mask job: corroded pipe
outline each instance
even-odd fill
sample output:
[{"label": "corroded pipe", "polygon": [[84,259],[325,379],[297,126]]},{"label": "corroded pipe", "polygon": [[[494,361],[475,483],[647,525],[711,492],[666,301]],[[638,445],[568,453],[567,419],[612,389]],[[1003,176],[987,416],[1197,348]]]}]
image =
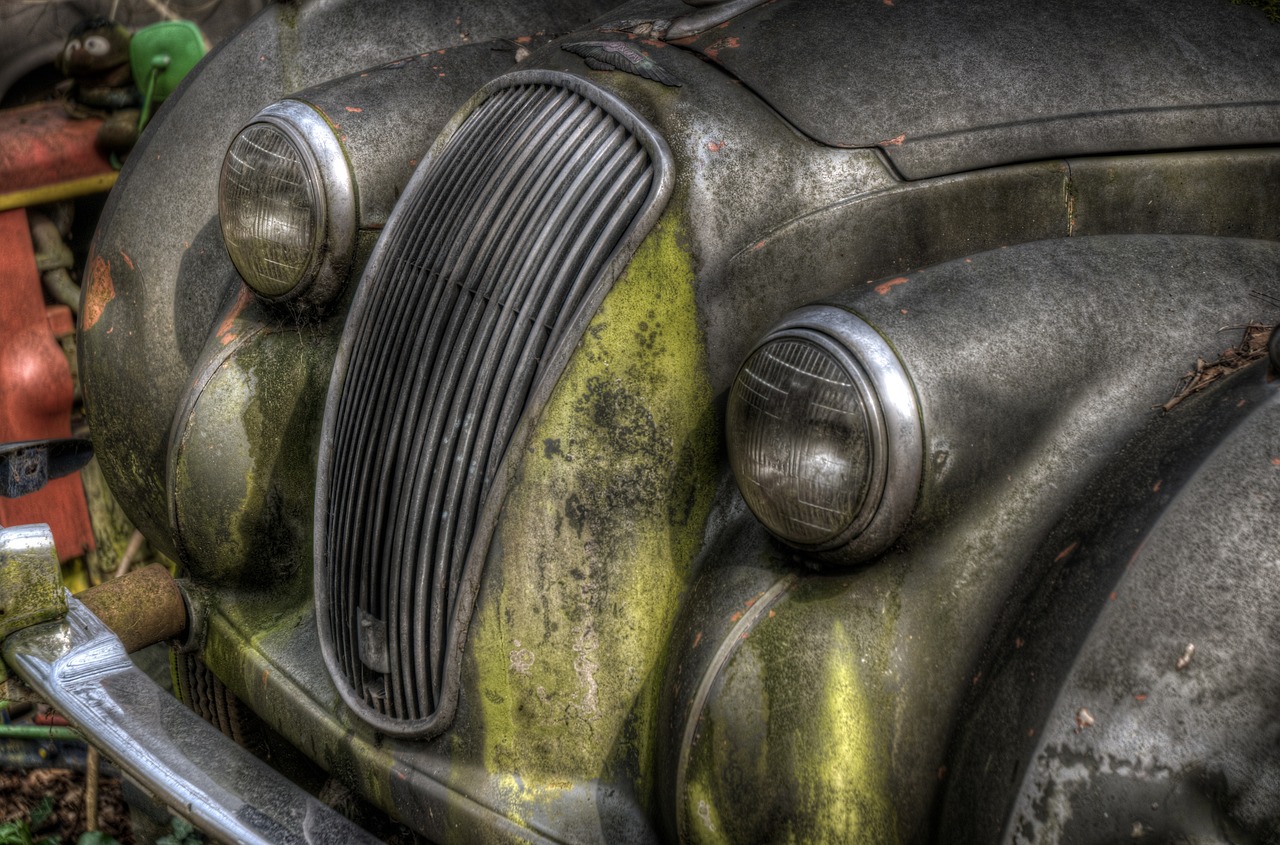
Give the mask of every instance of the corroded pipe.
[{"label": "corroded pipe", "polygon": [[178,585],[163,565],[153,564],[77,594],[78,598],[121,639],[127,652],[131,653],[154,643],[182,637],[187,629],[187,613],[185,601]]}]

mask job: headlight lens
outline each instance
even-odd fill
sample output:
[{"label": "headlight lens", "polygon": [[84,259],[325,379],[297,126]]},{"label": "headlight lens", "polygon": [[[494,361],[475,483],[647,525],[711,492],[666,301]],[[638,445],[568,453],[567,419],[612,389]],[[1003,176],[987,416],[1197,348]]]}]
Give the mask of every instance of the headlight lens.
[{"label": "headlight lens", "polygon": [[837,537],[855,519],[866,497],[870,479],[872,426],[859,384],[866,380],[813,339],[797,336],[768,341],[751,354],[739,372],[728,401],[728,419],[731,464],[748,505],[768,528],[787,541],[808,546],[822,545]]},{"label": "headlight lens", "polygon": [[313,173],[315,167],[281,129],[265,122],[249,125],[235,138],[224,161],[221,179],[220,213],[225,242],[230,256],[247,284],[261,295],[273,298],[285,295],[295,288],[313,262],[324,220],[324,208]]},{"label": "headlight lens", "polygon": [[740,369],[729,396],[726,419],[729,458],[740,489],[750,509],[770,531],[788,543],[831,560],[856,563],[883,551],[902,531],[915,505],[922,473],[923,439],[914,391],[898,357],[873,327],[844,309],[816,305],[794,312],[758,342]]},{"label": "headlight lens", "polygon": [[356,216],[354,183],[342,146],[327,120],[315,109],[301,101],[283,100],[265,108],[235,137],[224,159],[219,186],[219,211],[224,240],[231,259],[247,285],[266,301],[316,306],[330,302],[344,286],[355,242]]}]

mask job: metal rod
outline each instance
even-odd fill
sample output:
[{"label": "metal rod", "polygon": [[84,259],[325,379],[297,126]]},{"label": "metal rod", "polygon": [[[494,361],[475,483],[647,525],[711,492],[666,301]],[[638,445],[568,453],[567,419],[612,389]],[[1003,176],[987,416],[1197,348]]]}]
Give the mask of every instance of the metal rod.
[{"label": "metal rod", "polygon": [[0,739],[40,739],[56,741],[83,741],[81,734],[73,728],[60,726],[17,725],[9,724],[0,724]]}]

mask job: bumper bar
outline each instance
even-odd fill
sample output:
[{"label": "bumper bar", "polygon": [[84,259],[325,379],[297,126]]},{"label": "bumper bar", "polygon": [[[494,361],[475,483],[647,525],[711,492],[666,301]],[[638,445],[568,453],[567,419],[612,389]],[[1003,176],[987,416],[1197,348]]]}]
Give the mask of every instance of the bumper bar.
[{"label": "bumper bar", "polygon": [[33,626],[10,635],[3,643],[4,660],[34,689],[45,697],[128,775],[213,838],[227,843],[321,845],[379,842],[375,838],[280,775],[192,712],[133,665],[118,637],[79,601],[68,595],[69,615],[62,621]]}]

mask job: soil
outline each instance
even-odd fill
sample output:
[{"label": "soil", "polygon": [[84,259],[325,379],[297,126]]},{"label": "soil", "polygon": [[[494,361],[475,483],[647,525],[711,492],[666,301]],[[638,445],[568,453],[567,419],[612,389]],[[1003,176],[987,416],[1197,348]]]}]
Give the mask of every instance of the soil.
[{"label": "soil", "polygon": [[[32,811],[48,796],[52,796],[54,805],[48,819],[32,832],[37,837],[56,835],[65,843],[74,843],[85,830],[85,773],[66,769],[37,769],[25,771],[0,771],[0,822],[21,819],[30,819]],[[102,776],[99,787],[99,828],[124,845],[134,845],[128,807],[124,801],[119,779]]]}]

